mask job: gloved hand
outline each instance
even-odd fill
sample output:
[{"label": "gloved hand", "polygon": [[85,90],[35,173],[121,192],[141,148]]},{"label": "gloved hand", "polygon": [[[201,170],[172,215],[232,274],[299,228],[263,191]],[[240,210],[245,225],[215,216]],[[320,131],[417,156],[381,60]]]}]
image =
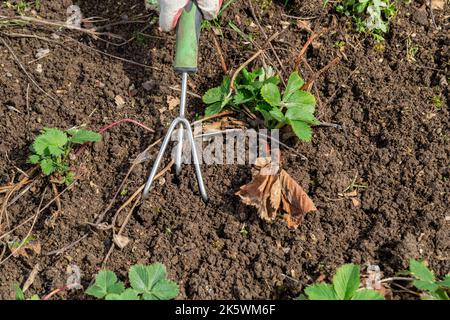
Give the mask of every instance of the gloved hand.
[{"label": "gloved hand", "polygon": [[[160,26],[163,31],[169,31],[175,28],[184,7],[188,4],[189,0],[158,0],[160,9],[160,13],[159,22]],[[217,15],[222,4],[222,0],[197,0],[197,4],[202,12],[205,19],[210,20],[214,19]]]}]

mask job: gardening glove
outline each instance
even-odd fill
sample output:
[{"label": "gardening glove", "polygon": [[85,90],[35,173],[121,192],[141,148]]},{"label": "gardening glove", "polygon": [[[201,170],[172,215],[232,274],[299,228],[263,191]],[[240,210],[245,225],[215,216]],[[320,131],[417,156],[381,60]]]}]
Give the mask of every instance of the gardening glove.
[{"label": "gardening glove", "polygon": [[[163,31],[170,31],[176,27],[179,18],[181,14],[183,9],[189,2],[189,0],[158,0],[159,4],[160,12],[159,22],[160,26]],[[202,12],[205,19],[210,20],[214,19],[217,15],[222,4],[222,0],[196,0],[198,6]]]}]

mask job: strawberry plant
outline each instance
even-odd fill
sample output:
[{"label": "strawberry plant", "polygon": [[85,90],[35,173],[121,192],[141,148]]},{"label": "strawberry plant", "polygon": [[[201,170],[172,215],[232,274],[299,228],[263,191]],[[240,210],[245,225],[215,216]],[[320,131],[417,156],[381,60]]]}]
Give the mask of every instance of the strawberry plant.
[{"label": "strawberry plant", "polygon": [[406,272],[415,278],[412,283],[415,287],[423,292],[422,299],[431,300],[450,300],[449,296],[450,288],[450,274],[447,274],[442,281],[437,280],[433,272],[426,266],[424,262],[420,262],[414,259],[410,259],[410,264],[409,271]]},{"label": "strawberry plant", "polygon": [[64,183],[67,185],[73,183],[74,173],[70,171],[69,162],[69,155],[74,145],[79,144],[83,144],[87,142],[96,142],[101,140],[101,135],[95,132],[83,129],[71,129],[64,131],[54,128],[44,128],[41,132],[35,139],[31,147],[31,154],[28,160],[31,164],[39,164],[39,165],[43,174],[48,176],[53,175],[59,183]]},{"label": "strawberry plant", "polygon": [[[323,283],[314,284],[305,289],[305,293],[309,300],[384,300],[384,296],[375,290],[363,288],[359,289],[360,285],[360,267],[353,264],[346,264],[337,269],[336,273],[333,278],[331,284]],[[299,299],[306,299],[305,295],[301,295]]]},{"label": "strawberry plant", "polygon": [[316,101],[314,96],[309,92],[301,90],[304,84],[304,80],[299,76],[298,72],[293,72],[290,76],[285,89],[282,93],[279,86],[280,81],[279,77],[273,72],[272,68],[260,68],[252,72],[244,68],[241,73],[237,76],[233,86],[234,90],[230,90],[231,82],[229,77],[225,76],[220,86],[208,90],[203,97],[203,101],[207,106],[205,112],[205,116],[210,116],[218,113],[226,107],[230,107],[239,111],[244,106],[253,112],[261,114],[264,120],[265,126],[270,129],[280,128],[288,124],[300,140],[306,141],[310,141],[312,137],[312,132],[311,125],[321,124],[314,116]]},{"label": "strawberry plant", "polygon": [[173,281],[167,279],[167,274],[165,266],[159,262],[148,266],[140,265],[131,266],[129,270],[128,276],[131,287],[126,288],[123,282],[119,281],[115,273],[109,270],[101,270],[96,276],[95,283],[86,290],[86,293],[99,299],[112,300],[167,300],[175,298],[179,292],[178,285]]},{"label": "strawberry plant", "polygon": [[396,8],[395,2],[388,0],[339,0],[335,7],[337,12],[352,18],[357,32],[366,32],[372,35],[377,40],[384,40],[384,34],[388,31],[389,21],[395,14]]}]

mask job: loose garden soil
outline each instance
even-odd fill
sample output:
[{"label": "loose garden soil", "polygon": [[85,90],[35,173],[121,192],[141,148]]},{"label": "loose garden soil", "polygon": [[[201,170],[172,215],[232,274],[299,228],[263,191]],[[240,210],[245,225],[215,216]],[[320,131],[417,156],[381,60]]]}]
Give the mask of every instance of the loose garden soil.
[{"label": "loose garden soil", "polygon": [[[297,1],[285,6],[276,2],[263,11],[254,3],[259,22],[254,20],[247,1],[236,1],[221,17],[223,36],[216,36],[229,69],[235,69],[259,50],[230,28],[227,21],[232,21],[260,47],[266,47],[266,40],[256,24],[260,23],[269,37],[277,31],[281,32],[272,43],[283,65],[285,79],[293,68],[295,58],[311,34],[291,16],[299,17],[313,30],[327,29],[307,50],[301,72],[306,79],[318,71],[339,55],[341,61],[318,77],[312,92],[318,96],[317,116],[321,121],[339,124],[343,128],[315,127],[312,143],[302,143],[291,137],[283,141],[305,156],[307,161],[287,149],[282,154],[282,167],[305,189],[319,210],[308,214],[298,230],[290,230],[281,218],[269,224],[259,218],[254,208],[243,205],[235,194],[239,187],[251,180],[251,165],[202,165],[210,202],[204,205],[198,192],[193,168],[186,165],[179,180],[170,170],[159,180],[149,199],[137,206],[124,232],[131,241],[125,248],[113,250],[106,266],[124,279],[130,265],[163,262],[166,266],[170,277],[181,285],[179,299],[291,299],[321,276],[329,280],[338,266],[348,262],[379,265],[385,276],[390,276],[407,267],[409,258],[425,259],[439,277],[450,272],[450,176],[449,167],[450,143],[448,75],[450,62],[448,8],[431,12],[423,0],[401,6],[383,45],[377,44],[368,36],[353,33],[347,19],[337,15],[331,7],[324,8],[321,1]],[[155,130],[154,134],[128,122],[108,130],[101,142],[87,148],[76,160],[83,178],[61,196],[62,212],[52,205],[39,216],[32,232],[43,248],[40,255],[12,257],[0,265],[0,299],[14,299],[14,286],[23,284],[37,263],[39,271],[28,293],[45,294],[65,283],[67,266],[74,263],[82,270],[82,284],[86,287],[100,267],[112,243],[111,230],[98,230],[88,225],[105,209],[123,180],[134,158],[163,134],[178,109],[167,110],[167,97],[177,97],[180,77],[172,70],[175,34],[164,34],[157,29],[155,12],[145,12],[143,0],[121,1],[78,1],[83,17],[102,17],[110,20],[93,23],[97,27],[145,13],[147,23],[120,24],[101,30],[128,39],[147,26],[143,34],[123,45],[114,46],[121,41],[105,34],[96,39],[91,35],[39,25],[0,27],[1,36],[35,80],[54,100],[41,92],[18,65],[8,49],[0,41],[0,184],[5,185],[31,167],[26,161],[31,143],[42,127],[68,128],[83,124],[94,130],[124,118],[136,119]],[[221,81],[223,72],[211,30],[201,34],[199,72],[190,78],[189,90],[200,95]],[[42,179],[7,210],[11,226],[16,226],[36,212],[45,187],[44,204],[54,196],[46,180]],[[147,178],[152,161],[147,161],[133,170],[123,192],[105,218],[108,223],[116,210]],[[38,14],[43,19],[66,21],[70,0],[43,1]],[[204,110],[201,99],[189,96],[188,118],[193,119]],[[59,293],[57,299],[87,299],[81,291]],[[30,227],[30,222],[14,231],[9,240],[24,238]],[[352,198],[340,196],[353,181],[368,188],[356,188]],[[89,230],[93,230],[85,239],[59,254],[47,254],[73,243]],[[419,49],[414,61],[407,58],[408,39]],[[36,62],[35,53],[40,48],[49,49],[51,53]],[[267,62],[281,69],[271,50],[267,50]],[[114,58],[102,52],[149,66],[145,67]],[[411,295],[394,292],[394,298],[415,298]],[[338,40],[347,43],[343,49],[337,48]],[[125,218],[129,208],[119,215],[119,222]],[[12,15],[13,11],[0,8],[2,14]],[[125,104],[114,102],[117,96],[123,97]],[[251,66],[260,66],[263,60],[257,59]],[[31,38],[12,34],[26,34],[38,36]],[[38,64],[42,65],[42,73],[35,71]],[[152,148],[153,159],[159,147]]]}]

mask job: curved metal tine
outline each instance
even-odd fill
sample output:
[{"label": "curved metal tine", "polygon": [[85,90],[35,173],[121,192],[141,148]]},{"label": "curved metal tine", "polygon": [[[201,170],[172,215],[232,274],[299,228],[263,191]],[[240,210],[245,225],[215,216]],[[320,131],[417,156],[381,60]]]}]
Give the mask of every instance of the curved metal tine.
[{"label": "curved metal tine", "polygon": [[183,138],[184,132],[183,125],[180,123],[177,130],[178,130],[177,135],[178,136],[177,140],[178,140],[176,148],[175,167],[175,172],[178,176],[181,172],[182,159],[183,151]]},{"label": "curved metal tine", "polygon": [[171,137],[172,134],[175,128],[184,119],[177,117],[171,124],[167,132],[162,144],[161,148],[153,165],[152,169],[145,186],[144,188],[143,195],[143,200],[147,197],[153,182],[154,178],[156,175],[161,161],[165,151],[170,141]]},{"label": "curved metal tine", "polygon": [[[176,174],[179,175],[181,171],[182,160],[184,135],[183,124],[180,123],[178,131],[178,143],[176,149],[176,158],[175,160]],[[185,71],[182,75],[182,84],[180,102],[180,117],[183,118],[185,117],[186,100],[187,92],[187,87],[188,75]]]},{"label": "curved metal tine", "polygon": [[204,202],[208,202],[208,198],[206,190],[204,184],[202,175],[199,161],[197,152],[197,148],[195,142],[193,134],[192,129],[189,123],[186,119],[182,119],[184,120],[182,121],[186,127],[188,134],[189,143],[191,144],[191,151],[194,164],[198,183],[200,192]]}]

